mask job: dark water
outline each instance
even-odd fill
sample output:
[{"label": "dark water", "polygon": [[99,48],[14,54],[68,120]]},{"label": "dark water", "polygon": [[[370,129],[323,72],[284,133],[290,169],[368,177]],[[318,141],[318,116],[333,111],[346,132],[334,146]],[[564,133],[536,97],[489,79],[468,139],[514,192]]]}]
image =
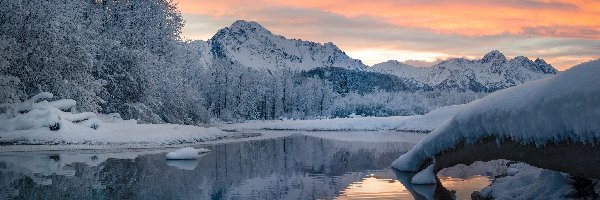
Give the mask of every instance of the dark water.
[{"label": "dark water", "polygon": [[490,181],[484,176],[474,176],[459,178],[439,177],[445,188],[439,186],[410,186],[412,174],[395,172],[389,168],[390,163],[400,155],[409,150],[415,144],[399,142],[359,142],[343,141],[300,135],[291,137],[200,146],[213,150],[195,161],[166,161],[164,152],[136,152],[116,153],[80,151],[74,152],[53,152],[13,153],[0,155],[0,199],[330,199],[334,198],[347,199],[373,198],[378,199],[424,199],[451,194],[450,190],[454,190],[460,199],[468,198],[470,193],[487,185]]}]

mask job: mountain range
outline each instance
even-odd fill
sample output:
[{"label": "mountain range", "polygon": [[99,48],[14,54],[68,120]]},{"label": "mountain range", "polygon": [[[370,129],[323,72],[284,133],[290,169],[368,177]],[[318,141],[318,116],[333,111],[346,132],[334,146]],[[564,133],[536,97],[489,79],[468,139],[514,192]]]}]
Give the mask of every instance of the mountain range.
[{"label": "mountain range", "polygon": [[219,59],[219,63],[225,61],[241,67],[267,71],[280,70],[288,70],[300,72],[319,70],[323,68],[340,68],[337,72],[348,70],[358,72],[372,72],[395,76],[404,84],[410,83],[410,88],[420,88],[450,90],[484,92],[491,92],[523,83],[528,81],[548,77],[558,73],[556,69],[539,58],[533,61],[521,55],[509,60],[501,52],[494,50],[488,53],[479,60],[471,60],[464,58],[452,58],[441,62],[431,67],[415,67],[394,60],[376,64],[370,67],[364,64],[360,60],[351,58],[331,42],[324,44],[296,39],[290,39],[274,34],[256,22],[238,20],[230,26],[219,30],[209,41],[199,41],[199,50],[206,65]]}]

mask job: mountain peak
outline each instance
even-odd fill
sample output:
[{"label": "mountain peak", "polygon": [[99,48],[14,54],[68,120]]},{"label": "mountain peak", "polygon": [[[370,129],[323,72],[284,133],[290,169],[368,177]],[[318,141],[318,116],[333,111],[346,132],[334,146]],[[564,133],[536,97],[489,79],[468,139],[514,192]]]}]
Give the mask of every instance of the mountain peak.
[{"label": "mountain peak", "polygon": [[547,74],[556,74],[559,72],[554,67],[549,64],[546,63],[545,60],[538,58],[533,62],[536,64],[538,69],[543,72]]},{"label": "mountain peak", "polygon": [[481,60],[482,63],[485,63],[497,61],[504,62],[506,61],[506,57],[500,51],[496,50],[492,50],[484,56]]},{"label": "mountain peak", "polygon": [[229,25],[229,29],[234,30],[241,30],[253,32],[266,32],[270,33],[268,30],[258,23],[254,21],[236,20],[230,27]]},{"label": "mountain peak", "polygon": [[546,64],[545,60],[538,58],[533,62],[539,65],[547,65],[547,62]]}]

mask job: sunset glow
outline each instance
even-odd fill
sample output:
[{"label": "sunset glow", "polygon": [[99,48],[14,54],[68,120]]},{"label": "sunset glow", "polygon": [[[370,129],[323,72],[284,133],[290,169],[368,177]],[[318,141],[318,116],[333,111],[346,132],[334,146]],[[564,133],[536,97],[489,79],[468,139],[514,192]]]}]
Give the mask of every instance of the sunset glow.
[{"label": "sunset glow", "polygon": [[247,1],[232,0],[222,1],[188,0],[178,0],[178,7],[182,12],[186,20],[186,26],[183,31],[184,38],[208,40],[218,29],[228,26],[238,19],[256,21],[275,33],[286,37],[321,42],[333,42],[350,55],[361,60],[370,65],[392,59],[399,60],[421,60],[430,61],[450,57],[480,57],[490,50],[498,49],[508,57],[523,55],[534,59],[538,57],[545,59],[559,69],[563,70],[575,64],[600,57],[600,2],[591,0],[573,1],[559,0],[501,1],[497,0],[479,1],[407,1],[401,0],[357,1],[350,0],[322,1],[313,0],[301,1],[275,1],[269,0]]}]

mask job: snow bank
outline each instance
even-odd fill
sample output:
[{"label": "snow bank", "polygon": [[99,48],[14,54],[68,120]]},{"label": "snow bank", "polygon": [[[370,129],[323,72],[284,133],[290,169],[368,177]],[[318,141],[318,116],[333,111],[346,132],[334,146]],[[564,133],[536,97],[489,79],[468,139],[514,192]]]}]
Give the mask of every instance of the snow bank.
[{"label": "snow bank", "polygon": [[69,110],[77,105],[73,99],[65,99],[54,101],[42,100],[53,98],[53,94],[45,92],[43,92],[34,96],[28,101],[9,104],[4,104],[5,112],[0,114],[0,131],[9,131],[35,129],[46,127],[52,130],[58,130],[62,128],[75,128],[83,125],[92,128],[98,128],[100,124],[98,120],[93,120],[84,124],[77,124],[97,117],[94,113],[87,112],[83,113],[76,113],[64,112],[64,110]]},{"label": "snow bank", "polygon": [[251,121],[243,123],[233,124],[219,124],[218,127],[224,130],[233,130],[237,131],[244,130],[293,130],[316,131],[327,131],[358,130],[366,131],[375,130],[394,130],[416,132],[430,132],[455,115],[465,105],[456,105],[439,108],[424,115],[406,116],[380,117],[363,117],[353,116],[349,118],[321,119],[317,120],[281,120],[259,121]]},{"label": "snow bank", "polygon": [[195,149],[190,147],[186,147],[177,150],[173,152],[170,152],[166,154],[166,159],[171,160],[194,160],[198,158],[199,157],[199,153],[203,153],[210,152],[210,150],[202,148],[200,149]]},{"label": "snow bank", "polygon": [[558,75],[549,78],[534,81],[493,93],[488,96],[465,105],[464,109],[428,135],[410,151],[403,155],[393,162],[392,167],[402,171],[417,171],[422,162],[445,150],[449,150],[462,142],[472,143],[482,138],[493,136],[500,138],[506,138],[523,143],[532,143],[538,145],[543,145],[549,142],[556,142],[568,140],[586,143],[597,143],[600,137],[600,60],[597,60],[578,65]]},{"label": "snow bank", "polygon": [[571,184],[571,180],[567,177],[568,175],[559,172],[533,167],[523,163],[517,163],[509,166],[505,177],[501,177],[494,180],[491,185],[481,190],[480,195],[487,198],[500,199],[566,199],[568,195],[572,194],[576,192]]},{"label": "snow bank", "polygon": [[62,111],[71,109],[76,104],[74,100],[67,99],[55,101],[40,100],[54,97],[51,93],[41,93],[24,102],[2,105],[5,112],[0,114],[0,143],[11,144],[135,144],[169,145],[174,144],[190,143],[217,139],[236,134],[224,132],[216,128],[205,128],[196,126],[168,124],[139,124],[134,120],[122,120],[117,114],[103,115],[99,116],[93,113],[74,113]]},{"label": "snow bank", "polygon": [[93,145],[116,144],[136,144],[159,145],[167,145],[189,143],[214,140],[227,137],[236,134],[224,132],[216,128],[206,128],[189,125],[163,124],[139,124],[134,120],[126,120],[106,121],[102,117],[103,126],[96,130],[86,127],[62,128],[57,131],[49,131],[48,128],[42,128],[27,130],[21,130],[5,132],[0,132],[0,142],[4,143],[23,144],[89,144]]}]

